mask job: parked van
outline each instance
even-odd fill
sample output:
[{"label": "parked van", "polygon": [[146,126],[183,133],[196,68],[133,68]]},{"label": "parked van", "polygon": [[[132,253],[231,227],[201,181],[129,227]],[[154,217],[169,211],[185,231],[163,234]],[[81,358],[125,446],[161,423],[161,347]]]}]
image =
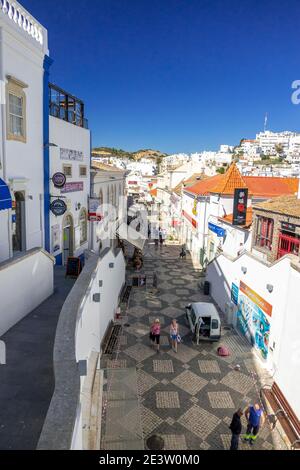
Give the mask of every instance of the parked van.
[{"label": "parked van", "polygon": [[193,340],[198,344],[202,341],[208,341],[210,342],[219,341],[221,337],[221,322],[219,314],[216,308],[213,303],[197,302],[199,303],[192,303],[186,306],[186,316],[187,322],[190,328],[194,335]]}]

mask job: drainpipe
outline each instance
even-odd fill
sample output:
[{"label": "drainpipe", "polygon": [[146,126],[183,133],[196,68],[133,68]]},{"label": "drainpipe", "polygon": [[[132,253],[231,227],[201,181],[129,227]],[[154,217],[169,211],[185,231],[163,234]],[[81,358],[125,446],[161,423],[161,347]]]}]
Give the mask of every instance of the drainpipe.
[{"label": "drainpipe", "polygon": [[[1,86],[0,95],[0,122],[2,123],[1,128],[1,138],[2,142],[1,149],[2,159],[0,159],[0,170],[2,167],[4,181],[7,183],[7,177],[6,154],[6,102],[5,83],[5,79],[3,57],[3,49],[4,51],[3,42],[3,30],[4,29],[0,28],[0,88]],[[10,259],[13,255],[12,242],[12,228],[11,223],[12,217],[12,213],[11,209],[8,210],[7,227],[8,240],[9,254]]]}]

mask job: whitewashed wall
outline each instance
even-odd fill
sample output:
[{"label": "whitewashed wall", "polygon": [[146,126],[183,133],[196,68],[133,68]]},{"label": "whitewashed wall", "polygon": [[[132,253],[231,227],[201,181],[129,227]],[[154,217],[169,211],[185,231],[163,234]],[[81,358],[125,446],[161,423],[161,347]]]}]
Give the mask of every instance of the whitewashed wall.
[{"label": "whitewashed wall", "polygon": [[[73,192],[64,194],[51,183],[50,195],[66,197],[65,201],[68,207],[68,213],[72,214],[74,225],[74,230],[79,224],[79,216],[81,209],[86,209],[88,214],[88,197],[90,193],[90,160],[91,150],[90,131],[57,118],[50,116],[49,130],[50,138],[50,142],[58,146],[50,148],[50,172],[51,178],[55,172],[63,172],[63,165],[72,165],[72,178],[67,178],[67,183],[78,182],[83,182],[83,191]],[[63,243],[63,227],[62,227],[64,216],[57,217],[50,212],[50,235],[52,232],[52,227],[56,225],[60,225],[60,230],[61,250],[53,253],[56,257],[62,253]],[[83,161],[62,160],[60,157],[60,148],[78,151],[83,153]],[[88,247],[88,236],[87,241],[82,245],[74,246],[74,256],[81,256]],[[81,165],[86,166],[87,170],[87,177],[81,177],[79,171]],[[79,203],[82,208],[78,210],[76,208]]]},{"label": "whitewashed wall", "polygon": [[[3,105],[4,119],[0,117],[1,159],[3,166],[0,174],[10,186],[11,191],[24,191],[26,203],[25,207],[26,215],[26,250],[39,246],[43,246],[43,203],[42,198],[43,190],[43,65],[44,55],[48,53],[47,31],[42,27],[44,41],[43,45],[40,44],[4,13],[0,14],[0,38],[2,35],[2,43],[0,40],[0,80],[7,83],[7,76],[12,76],[28,85],[24,90],[26,97],[26,143],[5,140],[1,143],[2,135],[6,136],[6,109]],[[0,260],[9,259],[9,240],[8,231],[0,229]],[[0,224],[4,223],[7,227],[7,213],[4,221],[5,216],[1,214]]]},{"label": "whitewashed wall", "polygon": [[20,258],[0,265],[0,293],[1,303],[0,326],[0,336],[6,332],[17,323],[38,306],[53,293],[53,268],[54,260],[42,250],[33,250]]},{"label": "whitewashed wall", "polygon": [[[225,313],[226,303],[231,303],[231,290],[232,282],[239,286],[241,280],[268,302],[273,307],[269,342],[270,346],[267,367],[275,373],[274,378],[286,396],[292,407],[299,417],[300,407],[300,386],[299,378],[300,356],[300,326],[299,317],[300,299],[299,295],[300,287],[300,273],[293,268],[289,257],[285,257],[272,265],[265,264],[248,253],[232,261],[223,254],[208,265],[206,279],[211,283],[211,296]],[[272,294],[267,289],[267,284],[274,285]],[[245,275],[242,271],[242,267],[248,269]]]},{"label": "whitewashed wall", "polygon": [[[125,281],[125,261],[121,250],[116,257],[111,250],[102,258],[99,258],[98,266],[91,280],[89,288],[81,304],[81,314],[77,321],[76,334],[76,360],[88,360],[92,351],[99,351],[100,344],[110,321],[114,319],[114,315],[118,304],[118,300],[120,292]],[[100,293],[101,298],[99,303],[93,302],[93,294]],[[103,286],[99,288],[99,281],[103,281]],[[109,266],[111,263],[115,264],[113,268]]]}]

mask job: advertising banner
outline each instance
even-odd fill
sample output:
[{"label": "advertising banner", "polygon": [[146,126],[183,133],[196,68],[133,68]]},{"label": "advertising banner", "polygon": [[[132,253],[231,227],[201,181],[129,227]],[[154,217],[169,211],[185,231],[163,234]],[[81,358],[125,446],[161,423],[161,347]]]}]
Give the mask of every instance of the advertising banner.
[{"label": "advertising banner", "polygon": [[234,196],[234,200],[233,221],[233,225],[240,226],[242,226],[246,224],[247,207],[248,201],[248,189],[246,188],[242,188],[240,189],[235,189]]},{"label": "advertising banner", "polygon": [[272,312],[273,307],[259,295],[249,287],[241,281],[240,284],[238,308],[237,317],[237,327],[239,332],[243,334],[257,351],[262,359],[267,360],[269,349],[269,342],[271,322]]}]

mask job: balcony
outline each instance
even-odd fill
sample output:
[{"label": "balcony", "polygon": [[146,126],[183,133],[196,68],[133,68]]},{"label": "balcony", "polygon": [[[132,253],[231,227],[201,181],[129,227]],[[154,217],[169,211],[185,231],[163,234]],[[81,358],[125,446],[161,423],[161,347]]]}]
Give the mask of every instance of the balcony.
[{"label": "balcony", "polygon": [[79,99],[70,94],[58,87],[52,84],[49,84],[49,111],[50,115],[57,118],[65,121],[82,128],[88,129],[88,120],[84,116],[84,103]]}]

